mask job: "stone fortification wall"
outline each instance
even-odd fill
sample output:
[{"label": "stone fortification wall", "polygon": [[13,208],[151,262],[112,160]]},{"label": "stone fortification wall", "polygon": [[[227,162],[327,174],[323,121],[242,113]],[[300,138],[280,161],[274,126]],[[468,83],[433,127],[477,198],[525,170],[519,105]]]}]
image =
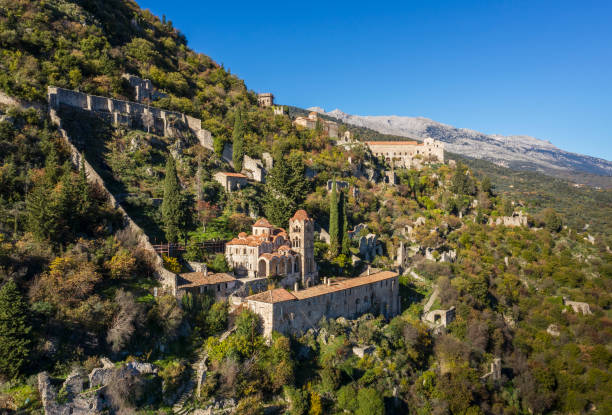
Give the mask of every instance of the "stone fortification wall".
[{"label": "stone fortification wall", "polygon": [[[145,114],[150,114],[153,119],[153,128],[162,134],[172,136],[171,126],[176,125],[177,121],[183,124],[195,135],[202,146],[210,150],[214,150],[212,134],[201,126],[201,120],[178,112],[169,111],[139,103],[91,95],[79,92],[56,87],[48,87],[48,98],[50,108],[57,109],[62,105],[66,105],[87,111],[91,111],[103,114],[110,114],[109,120],[117,124],[142,127],[146,126]],[[226,162],[231,162],[231,151],[228,158],[224,150],[224,158]]]},{"label": "stone fortification wall", "polygon": [[264,168],[263,163],[258,159],[254,159],[245,154],[243,161],[243,166],[242,173],[246,175],[251,179],[261,183],[265,182],[265,178],[266,172]]},{"label": "stone fortification wall", "polygon": [[104,192],[110,204],[122,214],[124,223],[124,228],[134,240],[137,240],[139,247],[151,254],[154,259],[155,273],[162,286],[174,295],[176,294],[177,276],[163,267],[163,259],[158,255],[144,231],[134,222],[112,194],[106,187],[102,178],[78,150],[72,142],[65,129],[63,128],[61,119],[57,114],[56,110],[50,106],[49,112],[51,120],[59,129],[60,133],[70,150],[73,164],[79,169],[82,165],[89,181],[98,185]]}]

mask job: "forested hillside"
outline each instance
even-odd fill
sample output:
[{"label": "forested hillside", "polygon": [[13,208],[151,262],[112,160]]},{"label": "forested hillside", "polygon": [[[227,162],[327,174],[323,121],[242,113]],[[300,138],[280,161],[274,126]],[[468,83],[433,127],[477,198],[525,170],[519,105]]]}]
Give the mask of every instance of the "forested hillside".
[{"label": "forested hillside", "polygon": [[[128,0],[0,0],[0,90],[7,96],[43,105],[42,109],[0,104],[0,413],[43,413],[38,374],[46,370],[58,392],[52,403],[72,406],[76,397],[104,396],[104,413],[177,413],[175,404],[184,395],[180,413],[206,409],[241,414],[504,414],[612,414],[612,236],[610,190],[573,187],[567,182],[447,154],[457,163],[425,162],[420,170],[394,169],[358,142],[344,147],[324,134],[320,124],[310,131],[293,126],[291,117],[305,112],[291,107],[287,117],[257,106],[257,97],[242,81],[204,55],[189,50],[185,37],[164,18],[159,19]],[[320,278],[353,278],[372,269],[400,271],[401,313],[390,320],[369,312],[357,319],[322,319],[303,335],[263,337],[259,315],[205,292],[177,297],[164,290],[154,275],[155,259],[125,229],[120,211],[109,203],[101,186],[92,184],[83,167],[72,163],[69,148],[45,110],[47,85],[132,101],[134,91],[121,77],[126,72],[150,79],[167,96],[149,104],[199,117],[215,139],[214,151],[204,148],[191,135],[172,137],[108,122],[98,114],[71,108],[57,109],[64,129],[128,214],[154,242],[179,242],[185,250],[163,258],[166,269],[178,273],[190,270],[189,260],[204,263],[211,272],[233,272],[225,257],[202,249],[204,241],[227,240],[250,228],[258,217],[285,228],[296,209],[305,209],[315,221],[315,255]],[[233,142],[235,168],[246,155],[259,158],[268,151],[274,161],[263,183],[253,181],[229,193],[214,178],[215,173],[235,170],[219,156],[225,142]],[[425,320],[425,310],[454,310],[455,318],[444,327]],[[341,124],[361,140],[382,137],[366,129]],[[93,369],[107,370],[106,387],[86,377]],[[197,390],[192,382],[205,355],[205,376]],[[125,370],[127,364],[155,368],[142,376]],[[376,236],[374,250],[360,250],[361,238]],[[82,395],[67,381],[83,374]],[[568,301],[586,302],[589,312],[574,309]],[[265,281],[271,289],[280,283],[276,275]],[[398,176],[395,184],[383,180],[390,171]],[[488,376],[493,362],[500,362],[501,370]],[[327,188],[330,179],[344,182]]]}]

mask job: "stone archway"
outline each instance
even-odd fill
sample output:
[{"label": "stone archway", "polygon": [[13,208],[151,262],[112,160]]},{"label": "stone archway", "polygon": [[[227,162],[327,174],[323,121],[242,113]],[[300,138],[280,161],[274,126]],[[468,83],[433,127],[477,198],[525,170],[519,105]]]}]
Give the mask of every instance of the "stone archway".
[{"label": "stone archway", "polygon": [[258,277],[265,277],[268,275],[267,268],[268,268],[266,260],[262,258],[262,259],[259,260],[258,265]]},{"label": "stone archway", "polygon": [[268,276],[270,277],[275,276],[279,274],[279,261],[277,258],[273,257],[269,262],[268,272]]},{"label": "stone archway", "polygon": [[284,275],[288,275],[287,276],[291,274],[292,268],[293,263],[292,258],[288,257],[284,257]]}]

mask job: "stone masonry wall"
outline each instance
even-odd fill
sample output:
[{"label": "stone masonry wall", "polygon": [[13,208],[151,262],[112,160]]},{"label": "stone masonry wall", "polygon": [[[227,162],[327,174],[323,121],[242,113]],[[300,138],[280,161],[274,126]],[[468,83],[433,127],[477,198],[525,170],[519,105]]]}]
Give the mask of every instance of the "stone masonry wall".
[{"label": "stone masonry wall", "polygon": [[163,260],[156,252],[149,239],[142,229],[134,222],[112,194],[106,187],[102,178],[82,155],[71,141],[65,129],[63,129],[61,119],[54,108],[50,107],[49,113],[51,120],[59,129],[61,136],[69,147],[73,164],[78,168],[83,164],[88,180],[91,182],[99,185],[106,195],[110,204],[122,214],[125,228],[129,233],[131,237],[138,241],[138,246],[151,254],[155,261],[155,273],[162,286],[172,292],[173,296],[176,294],[177,276],[163,267]]},{"label": "stone masonry wall", "polygon": [[252,158],[245,154],[243,161],[243,173],[252,179],[258,182],[264,182],[266,173],[263,166],[262,162],[260,160]]},{"label": "stone masonry wall", "polygon": [[298,334],[316,326],[322,317],[331,318],[336,318],[340,317],[353,318],[368,312],[379,313],[390,318],[400,313],[398,277],[392,278],[346,289],[327,293],[300,300],[285,301],[272,304],[256,301],[248,301],[249,308],[261,316],[263,321],[264,335],[269,336],[273,330],[282,333],[291,333]]},{"label": "stone masonry wall", "polygon": [[[169,122],[173,119],[180,120],[191,130],[202,146],[210,150],[214,150],[212,136],[209,131],[201,127],[201,120],[178,112],[164,110],[138,103],[97,96],[90,95],[79,92],[56,87],[48,87],[48,98],[50,107],[56,109],[61,105],[66,105],[88,111],[113,114],[117,113],[123,116],[127,116],[140,119],[146,113],[150,113],[156,122],[161,121],[161,128],[164,134],[167,134]],[[231,162],[231,153],[229,159],[224,151],[225,161]]]}]

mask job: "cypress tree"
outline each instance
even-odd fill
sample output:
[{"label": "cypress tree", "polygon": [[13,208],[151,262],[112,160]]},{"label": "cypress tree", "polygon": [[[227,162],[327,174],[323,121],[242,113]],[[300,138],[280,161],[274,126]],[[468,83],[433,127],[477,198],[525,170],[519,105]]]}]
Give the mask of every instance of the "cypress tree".
[{"label": "cypress tree", "polygon": [[347,198],[342,190],[340,193],[340,199],[342,219],[342,231],[341,238],[342,254],[346,255],[350,255],[350,240],[348,234],[348,219],[346,210],[346,206]]},{"label": "cypress tree", "polygon": [[26,229],[31,232],[38,241],[52,240],[56,238],[59,227],[59,213],[57,209],[57,204],[53,195],[53,189],[48,180],[44,179],[29,192],[26,201],[27,223]]},{"label": "cypress tree", "polygon": [[233,153],[232,157],[233,159],[234,169],[238,172],[242,171],[242,166],[244,155],[244,123],[242,111],[239,107],[235,119],[233,132],[232,136],[233,142]]},{"label": "cypress tree", "polygon": [[85,170],[84,159],[81,162],[77,184],[76,188],[77,196],[77,212],[80,217],[80,220],[84,223],[88,222],[88,218],[92,208],[92,202],[90,194],[90,189],[89,184],[87,180],[87,175]]},{"label": "cypress tree", "polygon": [[306,168],[300,155],[290,155],[287,160],[280,152],[276,152],[274,156],[274,165],[270,172],[266,177],[266,181],[264,199],[264,209],[266,217],[275,225],[283,227],[287,226],[288,220],[303,203],[305,196],[309,192],[310,184],[305,177],[305,172]]},{"label": "cypress tree", "polygon": [[164,229],[166,236],[167,242],[177,242],[179,235],[179,225],[181,214],[180,210],[181,200],[180,188],[175,163],[172,155],[168,155],[166,166],[164,185],[164,192],[163,201],[161,206],[162,218],[164,225]]},{"label": "cypress tree", "polygon": [[12,378],[16,377],[20,372],[26,362],[30,352],[30,334],[31,328],[28,324],[28,311],[26,302],[24,301],[13,280],[10,280],[0,288],[0,374],[7,377]]},{"label": "cypress tree", "polygon": [[340,247],[341,242],[340,227],[340,217],[338,197],[335,180],[332,185],[332,191],[330,197],[330,212],[329,223],[330,245],[330,251],[333,256],[338,255]]}]

